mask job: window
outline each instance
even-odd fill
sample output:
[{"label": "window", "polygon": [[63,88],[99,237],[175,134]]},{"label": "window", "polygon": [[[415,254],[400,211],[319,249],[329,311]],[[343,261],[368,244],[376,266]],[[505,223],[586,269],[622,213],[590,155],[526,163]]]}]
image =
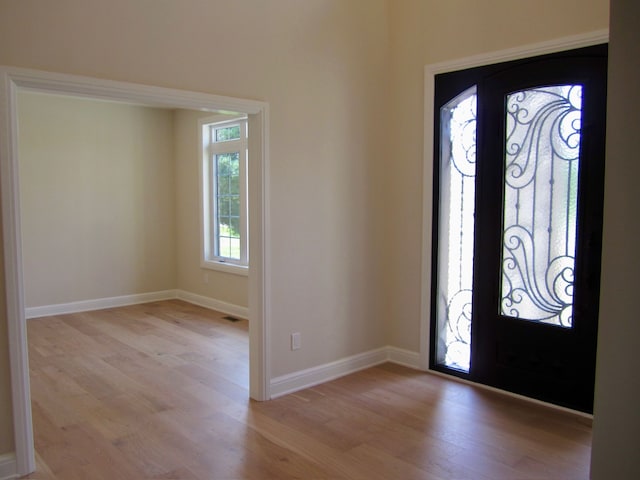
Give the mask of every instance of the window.
[{"label": "window", "polygon": [[247,124],[246,117],[229,121],[201,120],[200,127],[202,155],[202,266],[209,268],[243,274],[247,273],[248,261],[247,180]]}]

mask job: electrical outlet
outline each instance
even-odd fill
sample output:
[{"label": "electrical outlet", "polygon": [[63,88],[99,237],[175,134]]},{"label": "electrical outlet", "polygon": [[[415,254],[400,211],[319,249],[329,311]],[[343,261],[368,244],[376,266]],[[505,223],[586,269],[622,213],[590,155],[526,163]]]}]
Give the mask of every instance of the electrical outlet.
[{"label": "electrical outlet", "polygon": [[299,332],[294,332],[292,333],[291,334],[291,350],[297,350],[301,348],[301,333]]}]

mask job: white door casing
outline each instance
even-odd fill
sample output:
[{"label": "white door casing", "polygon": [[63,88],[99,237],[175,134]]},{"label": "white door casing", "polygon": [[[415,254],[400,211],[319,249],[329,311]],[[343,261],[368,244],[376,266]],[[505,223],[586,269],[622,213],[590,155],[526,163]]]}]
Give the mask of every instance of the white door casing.
[{"label": "white door casing", "polygon": [[1,199],[8,330],[8,334],[17,475],[22,476],[35,471],[35,458],[31,412],[29,375],[22,265],[17,123],[17,93],[20,88],[49,93],[132,103],[163,108],[180,108],[215,112],[220,111],[247,114],[249,123],[249,238],[251,261],[249,279],[250,397],[256,400],[270,399],[269,336],[269,286],[267,281],[269,268],[268,247],[268,110],[268,104],[264,102],[151,86],[9,67],[0,67],[0,177],[2,193]]}]

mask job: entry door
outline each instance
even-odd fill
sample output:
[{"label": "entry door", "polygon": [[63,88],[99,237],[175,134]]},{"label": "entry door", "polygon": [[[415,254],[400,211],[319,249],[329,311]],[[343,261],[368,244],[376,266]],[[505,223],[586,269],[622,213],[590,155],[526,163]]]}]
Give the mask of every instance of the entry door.
[{"label": "entry door", "polygon": [[[458,216],[458,206],[442,207],[455,196],[473,187],[473,205],[460,230],[473,230],[472,245],[467,232],[468,257],[460,256],[460,270],[469,269],[463,314],[468,320],[468,371],[453,365],[454,372],[471,380],[582,411],[592,412],[598,313],[603,186],[606,91],[606,45],[476,69],[464,80],[464,72],[455,73],[439,93],[457,84],[475,95],[474,148],[466,147],[468,162],[474,163],[475,171],[465,179],[466,187],[450,190],[442,177],[447,176],[445,163],[458,147],[451,135],[451,120],[454,116],[444,93],[439,119],[438,227],[451,230],[451,215]],[[437,234],[438,271],[434,272],[435,289],[432,367],[451,371],[443,357],[442,332],[437,331],[443,315],[455,322],[456,300],[441,306],[442,290],[450,289],[451,280],[442,271],[451,267],[452,235]]]}]

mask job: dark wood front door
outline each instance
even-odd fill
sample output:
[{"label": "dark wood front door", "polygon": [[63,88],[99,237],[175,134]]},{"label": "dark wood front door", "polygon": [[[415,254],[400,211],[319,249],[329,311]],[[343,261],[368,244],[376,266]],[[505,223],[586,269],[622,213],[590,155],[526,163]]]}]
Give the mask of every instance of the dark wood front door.
[{"label": "dark wood front door", "polygon": [[[604,164],[607,46],[598,46],[471,70],[471,77],[477,93],[475,197],[473,263],[469,378],[474,381],[586,412],[592,412],[598,315]],[[451,76],[465,78],[462,71]]]}]

